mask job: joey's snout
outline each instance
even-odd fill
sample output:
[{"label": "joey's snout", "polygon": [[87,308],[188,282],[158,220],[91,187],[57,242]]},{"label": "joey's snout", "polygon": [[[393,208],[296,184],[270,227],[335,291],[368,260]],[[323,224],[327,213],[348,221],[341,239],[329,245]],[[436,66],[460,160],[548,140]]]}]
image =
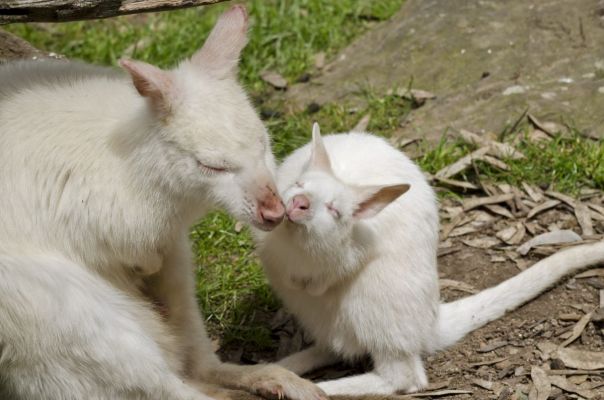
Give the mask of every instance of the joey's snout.
[{"label": "joey's snout", "polygon": [[302,219],[309,213],[310,205],[310,201],[307,196],[302,194],[299,194],[292,197],[289,201],[287,205],[286,212],[288,219],[293,222],[296,222]]},{"label": "joey's snout", "polygon": [[276,193],[276,189],[269,185],[267,185],[262,191],[257,201],[258,202],[257,211],[259,223],[258,227],[264,230],[270,230],[276,227],[283,219],[285,213],[285,209],[280,197]]}]

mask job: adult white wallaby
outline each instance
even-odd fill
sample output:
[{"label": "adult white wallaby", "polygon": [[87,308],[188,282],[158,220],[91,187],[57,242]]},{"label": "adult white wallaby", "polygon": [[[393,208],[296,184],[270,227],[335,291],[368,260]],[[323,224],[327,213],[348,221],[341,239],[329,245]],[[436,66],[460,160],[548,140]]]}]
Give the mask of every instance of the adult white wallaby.
[{"label": "adult white wallaby", "polygon": [[247,16],[244,8],[237,5],[222,15],[201,50],[172,70],[165,71],[143,62],[124,60],[119,63],[129,74],[70,62],[24,62],[0,66],[0,397],[14,399],[143,399],[206,400],[201,382],[240,388],[265,395],[314,400],[324,395],[315,385],[276,365],[239,366],[221,363],[212,350],[195,298],[194,274],[187,229],[211,208],[220,207],[262,229],[272,229],[282,220],[284,209],[273,182],[274,164],[268,134],[236,80],[236,66],[247,35]]},{"label": "adult white wallaby", "polygon": [[286,204],[287,221],[268,234],[257,232],[260,256],[270,283],[287,308],[296,316],[315,342],[312,347],[282,359],[280,364],[299,374],[335,362],[338,358],[351,359],[369,354],[374,361],[374,370],[366,374],[323,382],[318,385],[328,394],[388,394],[398,391],[412,392],[424,388],[428,382],[420,356],[451,345],[468,333],[534,297],[565,275],[604,259],[604,242],[572,248],[553,255],[507,281],[477,294],[451,303],[440,304],[437,271],[438,218],[436,197],[419,168],[403,154],[380,138],[362,133],[330,135],[322,139],[315,124],[311,144],[298,149],[285,160],[278,170],[277,184]]}]

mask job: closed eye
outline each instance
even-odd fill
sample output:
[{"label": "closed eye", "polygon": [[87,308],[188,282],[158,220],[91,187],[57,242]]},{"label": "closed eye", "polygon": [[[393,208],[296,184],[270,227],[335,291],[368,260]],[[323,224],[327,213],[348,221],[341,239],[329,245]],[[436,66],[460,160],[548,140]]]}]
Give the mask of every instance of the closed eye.
[{"label": "closed eye", "polygon": [[229,168],[222,166],[215,166],[206,164],[201,162],[202,161],[197,160],[198,165],[202,171],[206,172],[207,173],[223,173],[228,172],[231,170]]},{"label": "closed eye", "polygon": [[338,219],[342,216],[341,215],[340,211],[336,208],[334,207],[332,202],[328,203],[326,203],[326,206],[331,215],[335,218]]}]

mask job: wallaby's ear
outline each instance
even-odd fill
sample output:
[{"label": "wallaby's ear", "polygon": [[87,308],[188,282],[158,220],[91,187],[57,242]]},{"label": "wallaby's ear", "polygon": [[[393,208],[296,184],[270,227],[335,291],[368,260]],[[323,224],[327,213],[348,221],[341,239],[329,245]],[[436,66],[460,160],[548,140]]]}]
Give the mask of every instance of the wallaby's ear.
[{"label": "wallaby's ear", "polygon": [[358,219],[369,218],[375,216],[384,208],[410,189],[410,185],[406,184],[395,184],[397,185],[379,186],[361,186],[355,188],[357,200],[357,205],[353,216]]},{"label": "wallaby's ear", "polygon": [[203,47],[194,54],[191,59],[191,63],[218,78],[222,79],[236,74],[236,69],[241,51],[245,46],[247,42],[248,16],[245,7],[241,5],[236,5],[221,15],[203,46]]},{"label": "wallaby's ear", "polygon": [[143,62],[126,59],[121,59],[119,62],[120,66],[126,70],[131,76],[133,84],[140,95],[149,99],[155,111],[164,116],[169,113],[170,107],[170,95],[173,89],[173,83],[169,73],[149,64]]},{"label": "wallaby's ear", "polygon": [[330,159],[325,147],[320,133],[320,129],[319,124],[315,122],[312,129],[311,156],[309,168],[323,171],[331,173],[332,171]]}]

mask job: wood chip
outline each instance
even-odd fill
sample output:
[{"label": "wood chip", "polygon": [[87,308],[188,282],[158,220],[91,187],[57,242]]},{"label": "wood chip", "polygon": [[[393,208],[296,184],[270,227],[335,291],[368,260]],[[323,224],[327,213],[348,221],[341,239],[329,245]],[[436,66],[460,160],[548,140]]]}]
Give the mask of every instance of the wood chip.
[{"label": "wood chip", "polygon": [[458,237],[468,235],[468,234],[477,232],[479,230],[475,227],[471,226],[461,226],[463,227],[458,227],[451,231],[448,237]]},{"label": "wood chip", "polygon": [[543,123],[540,121],[533,115],[529,113],[527,116],[530,123],[536,128],[545,133],[551,137],[555,136],[559,131],[559,129],[556,124],[550,123]]},{"label": "wood chip", "polygon": [[575,214],[577,221],[581,227],[583,236],[591,236],[595,233],[593,228],[593,224],[591,218],[591,214],[587,205],[579,201],[577,201],[574,208]]},{"label": "wood chip", "polygon": [[585,370],[595,370],[604,369],[604,352],[592,352],[563,347],[552,353],[551,356],[560,359],[566,367],[571,368]]},{"label": "wood chip", "polygon": [[548,200],[541,204],[540,204],[532,209],[531,209],[527,215],[527,219],[531,219],[532,218],[536,215],[544,211],[552,208],[555,207],[561,203],[561,201],[557,200]]},{"label": "wood chip", "polygon": [[260,73],[260,78],[272,86],[278,89],[283,89],[287,88],[287,81],[283,77],[283,76],[278,73],[274,71],[264,71]]},{"label": "wood chip", "polygon": [[414,101],[418,105],[422,105],[428,100],[435,99],[436,95],[428,91],[419,89],[399,89],[396,94],[401,97],[410,100]]},{"label": "wood chip", "polygon": [[564,321],[576,321],[580,320],[582,316],[580,314],[574,313],[563,313],[558,316],[558,319]]},{"label": "wood chip", "polygon": [[464,390],[440,390],[436,391],[424,392],[410,394],[406,395],[396,396],[397,399],[411,398],[422,397],[439,397],[452,395],[459,394],[472,394],[472,391]]},{"label": "wood chip", "polygon": [[565,347],[571,343],[575,340],[580,336],[591,319],[593,312],[589,312],[582,317],[574,326],[572,330],[572,335],[561,344],[560,343],[560,347]]},{"label": "wood chip", "polygon": [[442,169],[435,174],[436,177],[443,178],[449,178],[461,172],[471,166],[474,159],[479,159],[483,156],[489,151],[489,147],[483,147],[461,158],[452,164]]},{"label": "wood chip", "polygon": [[471,221],[471,219],[462,213],[458,213],[460,214],[455,215],[452,220],[448,223],[442,226],[441,233],[441,242],[447,239],[452,231],[457,227]]},{"label": "wood chip", "polygon": [[506,171],[508,171],[510,168],[507,164],[500,160],[494,157],[488,155],[484,155],[479,159],[487,163],[496,168]]},{"label": "wood chip", "polygon": [[534,202],[539,203],[543,202],[545,199],[543,193],[543,191],[539,188],[535,186],[531,185],[525,182],[522,182],[522,186],[525,191],[527,194]]},{"label": "wood chip", "polygon": [[477,352],[482,353],[490,352],[503,347],[507,346],[509,343],[508,341],[494,341],[492,342],[487,344],[480,347],[477,351]]},{"label": "wood chip", "polygon": [[516,245],[520,243],[524,239],[526,232],[526,228],[522,222],[518,222],[517,224],[508,227],[501,230],[496,233],[496,237],[510,245]]},{"label": "wood chip", "polygon": [[504,194],[486,197],[480,197],[478,198],[474,197],[467,199],[463,201],[463,207],[464,211],[468,211],[481,206],[488,205],[496,204],[508,201],[514,198],[514,193],[508,193]]},{"label": "wood chip", "polygon": [[371,114],[365,114],[352,129],[352,132],[366,132],[369,123],[371,118]]},{"label": "wood chip", "polygon": [[494,204],[490,205],[484,205],[484,209],[485,208],[495,214],[503,216],[509,219],[515,219],[515,218],[509,210],[501,206]]},{"label": "wood chip", "polygon": [[590,370],[592,371],[584,370],[574,370],[567,369],[559,370],[553,369],[555,370],[550,370],[546,371],[548,375],[571,375],[569,376],[576,375],[599,375],[604,374],[604,370]]},{"label": "wood chip", "polygon": [[448,380],[433,382],[429,383],[428,387],[424,390],[429,391],[434,391],[446,388],[450,385],[451,381],[450,379],[446,379]]},{"label": "wood chip", "polygon": [[533,382],[533,387],[534,393],[532,397],[530,392],[529,395],[529,400],[547,400],[551,393],[551,388],[550,379],[544,370],[536,366],[532,366],[531,371],[531,378]]},{"label": "wood chip", "polygon": [[574,209],[576,219],[581,227],[584,236],[590,236],[594,234],[592,221],[590,213],[587,208],[589,204],[586,205],[579,201],[577,201],[571,197],[554,191],[547,191],[546,194],[551,197],[555,198],[565,203],[570,206]]},{"label": "wood chip", "polygon": [[472,383],[475,385],[487,390],[492,390],[494,383],[495,382],[485,380],[477,378],[472,380]]},{"label": "wood chip", "polygon": [[464,129],[462,129],[458,132],[464,141],[479,147],[489,146],[489,154],[498,158],[503,158],[520,159],[526,156],[512,146],[508,144],[495,141],[483,136],[478,135]]},{"label": "wood chip", "polygon": [[502,384],[498,382],[494,382],[478,378],[472,380],[472,383],[477,386],[482,388],[493,392],[498,396],[504,388],[503,384]]},{"label": "wood chip", "polygon": [[587,205],[589,207],[593,210],[598,213],[603,217],[604,217],[604,207],[599,205],[592,202],[588,202]]},{"label": "wood chip", "polygon": [[485,249],[491,248],[501,243],[498,238],[488,237],[477,237],[479,238],[461,240],[463,241],[461,242],[470,247],[476,248]]},{"label": "wood chip", "polygon": [[579,279],[583,278],[600,277],[604,277],[604,268],[595,268],[597,269],[592,269],[581,273],[574,276],[574,278]]},{"label": "wood chip", "polygon": [[440,290],[447,288],[456,290],[461,291],[472,294],[478,293],[478,290],[472,286],[466,283],[454,280],[448,279],[439,279]]},{"label": "wood chip", "polygon": [[604,309],[604,289],[601,289],[599,292],[599,308]]},{"label": "wood chip", "polygon": [[544,245],[567,243],[581,241],[582,239],[579,235],[574,232],[570,230],[558,230],[556,231],[548,232],[537,236],[529,240],[522,245],[517,248],[517,252],[523,255],[526,255],[533,248],[537,246]]},{"label": "wood chip", "polygon": [[398,140],[396,144],[400,149],[402,149],[414,143],[419,141],[419,138],[403,138],[399,140]]},{"label": "wood chip", "polygon": [[476,190],[480,189],[480,187],[472,183],[464,181],[455,180],[433,176],[434,180],[445,185],[455,187],[461,188],[467,190]]},{"label": "wood chip", "polygon": [[448,248],[439,248],[437,253],[437,257],[442,257],[446,255],[452,254],[460,251],[461,249],[461,247],[452,247]]},{"label": "wood chip", "polygon": [[543,131],[538,129],[533,129],[529,134],[528,138],[531,142],[535,142],[550,141],[551,139],[552,138]]},{"label": "wood chip", "polygon": [[499,158],[507,158],[516,160],[525,158],[524,154],[512,146],[508,144],[499,142],[492,141],[489,145],[489,154]]},{"label": "wood chip", "polygon": [[493,359],[481,361],[472,363],[469,363],[468,366],[472,367],[476,367],[486,365],[491,365],[499,363],[508,359],[510,357],[501,357]]},{"label": "wood chip", "polygon": [[572,384],[564,377],[559,375],[553,375],[549,377],[549,379],[551,384],[567,392],[575,393],[587,399],[590,399],[595,397],[597,394],[589,390],[582,389],[576,385]]}]

